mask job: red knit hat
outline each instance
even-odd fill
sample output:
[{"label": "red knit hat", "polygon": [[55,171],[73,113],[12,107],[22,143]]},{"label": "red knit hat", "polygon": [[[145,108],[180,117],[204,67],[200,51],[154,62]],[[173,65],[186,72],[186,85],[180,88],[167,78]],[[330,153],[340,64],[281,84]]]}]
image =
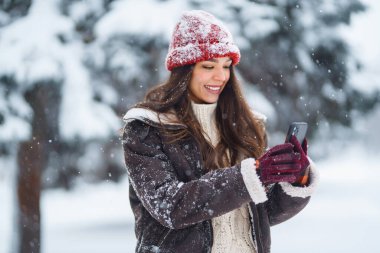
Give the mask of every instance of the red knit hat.
[{"label": "red knit hat", "polygon": [[240,60],[240,52],[237,46],[235,45],[231,34],[221,21],[215,18],[212,14],[199,10],[193,10],[191,11],[184,12],[181,18],[175,27],[169,47],[169,51],[166,60],[166,66],[169,71],[176,67],[182,66],[213,58],[229,56],[232,60],[232,65],[236,65]]}]

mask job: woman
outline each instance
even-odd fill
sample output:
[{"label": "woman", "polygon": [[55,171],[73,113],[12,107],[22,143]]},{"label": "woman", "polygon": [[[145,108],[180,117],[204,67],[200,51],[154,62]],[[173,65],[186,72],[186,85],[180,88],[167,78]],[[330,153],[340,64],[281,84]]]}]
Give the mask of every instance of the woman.
[{"label": "woman", "polygon": [[[172,71],[167,82],[154,88],[147,93],[145,100],[127,112],[124,118],[126,122],[123,137],[123,145],[126,165],[130,182],[130,202],[135,216],[137,241],[136,252],[210,252],[214,253],[229,252],[255,252],[262,253],[270,251],[270,226],[280,223],[292,217],[305,207],[316,184],[315,170],[307,158],[306,141],[302,145],[293,137],[289,143],[278,145],[266,151],[267,146],[263,118],[252,113],[243,97],[233,67],[240,61],[240,53],[230,34],[220,21],[210,14],[203,11],[188,11],[183,14],[174,30],[166,61],[167,70]],[[308,176],[308,180],[303,183],[304,176]]]}]

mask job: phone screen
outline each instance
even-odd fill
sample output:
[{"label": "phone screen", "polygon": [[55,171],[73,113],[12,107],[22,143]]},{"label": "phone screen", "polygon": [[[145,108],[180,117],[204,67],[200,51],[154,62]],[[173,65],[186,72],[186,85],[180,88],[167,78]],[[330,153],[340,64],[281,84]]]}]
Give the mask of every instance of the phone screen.
[{"label": "phone screen", "polygon": [[306,135],[308,124],[305,122],[294,122],[290,124],[286,138],[285,142],[289,142],[292,135],[296,136],[297,140],[301,143],[302,143]]}]

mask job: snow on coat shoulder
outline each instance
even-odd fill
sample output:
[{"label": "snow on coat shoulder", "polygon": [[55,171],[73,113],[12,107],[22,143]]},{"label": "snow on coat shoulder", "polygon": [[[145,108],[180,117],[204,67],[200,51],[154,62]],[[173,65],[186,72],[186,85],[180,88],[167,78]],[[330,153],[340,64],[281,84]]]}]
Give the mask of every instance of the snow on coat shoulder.
[{"label": "snow on coat shoulder", "polygon": [[133,120],[139,120],[148,123],[148,124],[152,122],[158,124],[162,124],[184,126],[183,124],[179,123],[174,113],[160,113],[144,108],[133,108],[129,110],[128,110],[126,114],[124,115],[123,120],[127,123]]},{"label": "snow on coat shoulder", "polygon": [[[128,110],[126,114],[124,115],[123,120],[127,123],[133,120],[139,120],[144,121],[148,120],[156,123],[160,123],[172,125],[182,125],[183,127],[183,124],[179,123],[174,113],[158,113],[152,110],[144,108],[133,108],[129,110]],[[257,111],[253,110],[252,111],[252,112],[255,118],[264,122],[264,124],[267,120],[267,117],[263,114]]]}]

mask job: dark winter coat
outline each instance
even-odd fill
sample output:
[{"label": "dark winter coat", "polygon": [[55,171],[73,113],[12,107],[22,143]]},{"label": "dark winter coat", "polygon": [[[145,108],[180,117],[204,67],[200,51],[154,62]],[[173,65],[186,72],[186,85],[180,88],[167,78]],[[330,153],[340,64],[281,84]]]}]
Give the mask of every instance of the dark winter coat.
[{"label": "dark winter coat", "polygon": [[[258,177],[249,179],[245,171],[254,171],[253,159],[248,159],[233,167],[209,172],[202,167],[200,151],[196,141],[191,138],[174,143],[168,143],[157,124],[157,115],[143,109],[132,109],[125,117],[127,123],[124,129],[123,138],[123,144],[126,165],[130,183],[130,202],[135,218],[135,231],[137,239],[136,252],[189,253],[211,252],[213,241],[213,235],[211,219],[226,213],[243,205],[249,203],[252,226],[252,237],[258,253],[270,252],[270,226],[278,224],[292,217],[304,208],[308,202],[316,180],[314,170],[312,166],[311,184],[307,187],[294,187],[287,183],[274,184],[270,189],[265,189],[258,180]],[[167,129],[174,129],[185,126],[168,124]]]}]

